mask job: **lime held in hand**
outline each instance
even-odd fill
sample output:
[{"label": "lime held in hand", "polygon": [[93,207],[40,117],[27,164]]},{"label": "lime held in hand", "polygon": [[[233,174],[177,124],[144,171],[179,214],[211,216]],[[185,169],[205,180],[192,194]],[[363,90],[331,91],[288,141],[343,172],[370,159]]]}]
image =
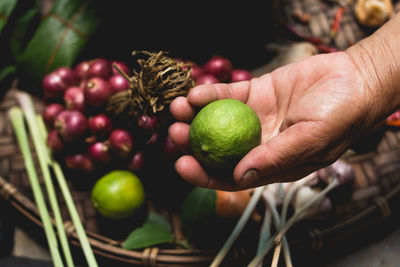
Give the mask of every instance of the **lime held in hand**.
[{"label": "lime held in hand", "polygon": [[105,217],[111,219],[121,219],[126,218],[136,213],[145,202],[145,195],[144,188],[140,179],[132,172],[124,170],[114,170],[100,178],[95,184],[92,190],[91,195],[92,202],[97,211]]},{"label": "lime held in hand", "polygon": [[216,170],[227,169],[232,169],[238,162],[243,157],[252,149],[260,144],[261,136],[261,124],[259,119],[255,112],[247,105],[235,99],[224,99],[212,102],[205,106],[200,111],[195,117],[190,127],[190,147],[194,155],[205,167]]}]

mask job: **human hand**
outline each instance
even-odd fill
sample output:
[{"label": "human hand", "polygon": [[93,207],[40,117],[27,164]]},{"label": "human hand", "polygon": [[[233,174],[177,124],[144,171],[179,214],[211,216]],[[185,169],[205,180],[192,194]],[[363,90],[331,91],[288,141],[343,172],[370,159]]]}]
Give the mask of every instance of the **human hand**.
[{"label": "human hand", "polygon": [[348,55],[342,52],[312,56],[305,60],[282,67],[270,73],[249,81],[227,84],[201,85],[192,89],[186,97],[178,97],[171,103],[170,111],[179,121],[170,126],[169,134],[174,143],[184,151],[188,152],[190,122],[194,117],[198,109],[214,100],[226,98],[238,99],[251,107],[259,117],[262,125],[262,143],[243,157],[233,170],[233,183],[210,176],[198,161],[192,155],[185,155],[178,159],[174,166],[183,179],[198,186],[227,190],[240,190],[276,182],[286,182],[299,179],[316,170],[332,163],[342,155],[364,130],[369,128],[374,122],[375,114],[371,113],[373,100],[366,83]]}]

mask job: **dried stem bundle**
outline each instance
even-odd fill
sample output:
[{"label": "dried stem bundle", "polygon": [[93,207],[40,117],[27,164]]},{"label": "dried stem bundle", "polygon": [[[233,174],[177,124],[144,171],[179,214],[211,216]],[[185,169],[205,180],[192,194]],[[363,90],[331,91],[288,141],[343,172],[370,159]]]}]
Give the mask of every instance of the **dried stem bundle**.
[{"label": "dried stem bundle", "polygon": [[191,77],[191,67],[183,62],[179,62],[167,56],[165,51],[156,52],[140,51],[135,51],[131,54],[137,57],[137,62],[138,68],[133,70],[133,74],[131,78],[118,69],[118,71],[130,82],[130,89],[125,91],[120,92],[112,96],[107,106],[107,110],[115,115],[124,115],[137,117],[142,115],[151,116],[165,110],[175,97],[182,96],[186,96],[190,88],[194,86],[194,82]]}]

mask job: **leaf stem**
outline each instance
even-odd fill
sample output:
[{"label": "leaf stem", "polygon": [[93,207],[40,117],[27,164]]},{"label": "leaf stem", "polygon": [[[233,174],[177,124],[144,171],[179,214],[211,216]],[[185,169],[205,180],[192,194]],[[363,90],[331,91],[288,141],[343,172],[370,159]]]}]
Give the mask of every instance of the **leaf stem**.
[{"label": "leaf stem", "polygon": [[299,210],[286,222],[284,226],[277,235],[274,242],[278,243],[280,242],[284,234],[289,230],[292,225],[296,223],[299,219],[301,219],[305,212],[307,212],[309,208],[317,202],[321,200],[326,194],[337,186],[339,185],[338,179],[334,179],[332,182],[317,195],[313,198],[305,205]]},{"label": "leaf stem", "polygon": [[[55,176],[59,185],[72,221],[79,239],[86,259],[89,267],[94,267],[98,266],[94,255],[85,231],[78,214],[70,191],[63,172],[61,166],[52,158],[50,158],[50,166],[54,169]],[[38,126],[38,130],[46,137],[47,133],[43,119],[40,115],[36,120]]]},{"label": "leaf stem", "polygon": [[271,267],[277,267],[278,265],[280,254],[282,246],[282,245],[280,242],[276,247],[274,251],[273,257],[271,265]]},{"label": "leaf stem", "polygon": [[265,245],[270,238],[271,236],[271,228],[272,216],[270,211],[268,210],[265,211],[263,222],[261,226],[260,232],[258,245],[257,254],[261,252],[264,248]]},{"label": "leaf stem", "polygon": [[57,238],[56,237],[47,208],[36,171],[33,158],[30,149],[27,132],[25,126],[24,121],[23,114],[22,110],[18,107],[14,107],[9,110],[8,114],[10,118],[23,157],[34,198],[37,205],[45,233],[48,243],[49,249],[52,259],[53,263],[56,267],[60,266],[64,266],[58,248]]},{"label": "leaf stem", "polygon": [[[289,267],[293,266],[290,251],[289,244],[285,236],[283,236],[283,242],[282,247],[279,243],[276,247],[275,250],[273,257],[273,264],[275,261],[277,265],[280,255],[281,248],[283,247],[283,251],[285,262],[287,267]],[[263,199],[265,199],[267,206],[271,213],[273,218],[274,224],[278,232],[280,229],[280,219],[278,211],[274,202],[269,196],[267,196]]]},{"label": "leaf stem", "polygon": [[56,178],[58,182],[68,209],[77,234],[89,267],[96,267],[98,266],[90,244],[85,231],[81,222],[75,206],[64,175],[61,166],[53,159],[51,164],[55,173]]},{"label": "leaf stem", "polygon": [[49,158],[48,154],[46,150],[46,145],[44,140],[41,136],[36,124],[36,118],[35,113],[31,99],[26,93],[18,93],[17,98],[20,105],[23,111],[34,145],[36,152],[38,156],[38,159],[49,200],[52,209],[55,222],[60,241],[61,246],[63,251],[67,266],[72,267],[74,266],[73,260],[62,218],[56,195],[54,187],[49,169]]},{"label": "leaf stem", "polygon": [[210,266],[211,267],[215,267],[219,266],[233,244],[236,240],[243,229],[246,223],[250,217],[254,210],[265,188],[265,186],[261,186],[256,188],[247,206],[246,207],[234,229],[228,238],[223,246],[214,259]]},{"label": "leaf stem", "polygon": [[257,267],[261,263],[264,258],[268,253],[272,247],[273,247],[275,238],[277,235],[278,234],[274,234],[267,242],[264,247],[264,249],[260,252],[262,253],[258,253],[254,259],[249,263],[248,267]]},{"label": "leaf stem", "polygon": [[298,190],[301,187],[306,185],[314,179],[314,176],[311,174],[312,175],[308,176],[301,180],[297,182],[295,182],[284,197],[281,214],[280,221],[280,225],[279,229],[283,228],[284,225],[286,221],[287,213],[289,205],[291,202],[295,194]]}]

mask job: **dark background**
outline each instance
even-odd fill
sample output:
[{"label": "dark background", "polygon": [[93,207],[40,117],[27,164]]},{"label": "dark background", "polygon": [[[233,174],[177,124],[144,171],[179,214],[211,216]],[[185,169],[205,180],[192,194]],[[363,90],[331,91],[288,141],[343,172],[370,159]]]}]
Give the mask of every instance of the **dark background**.
[{"label": "dark background", "polygon": [[103,3],[99,10],[102,22],[98,30],[90,40],[85,50],[81,55],[80,59],[89,59],[99,56],[129,60],[130,53],[134,50],[145,50],[154,51],[163,50],[169,52],[171,56],[194,61],[198,64],[202,64],[212,55],[217,54],[227,57],[232,61],[234,67],[252,69],[264,64],[271,58],[271,54],[265,49],[265,44],[271,41],[278,32],[276,14],[269,0],[260,4],[244,5],[241,1],[237,4],[227,3],[223,6],[218,6],[205,2],[198,2],[166,3],[155,1],[122,1],[118,0],[106,5]]}]

